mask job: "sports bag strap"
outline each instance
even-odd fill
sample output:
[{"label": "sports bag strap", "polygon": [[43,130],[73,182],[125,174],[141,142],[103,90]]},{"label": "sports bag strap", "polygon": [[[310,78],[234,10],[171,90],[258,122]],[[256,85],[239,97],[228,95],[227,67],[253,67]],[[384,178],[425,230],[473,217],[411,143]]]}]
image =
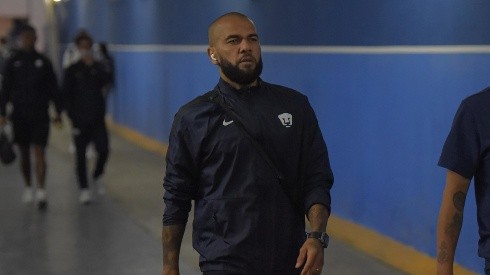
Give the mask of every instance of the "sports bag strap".
[{"label": "sports bag strap", "polygon": [[260,144],[256,141],[245,127],[234,110],[231,109],[228,105],[224,103],[223,97],[222,97],[217,90],[211,97],[211,101],[216,102],[235,123],[242,132],[247,139],[252,143],[256,150],[259,154],[266,162],[274,172],[279,180],[283,180],[285,178],[276,166],[272,161],[269,156],[264,150]]},{"label": "sports bag strap", "polygon": [[291,202],[295,209],[299,210],[302,208],[296,202],[283,184],[284,176],[277,167],[263,148],[251,134],[243,124],[234,110],[231,109],[224,101],[218,90],[215,90],[211,95],[210,100],[218,104],[223,110],[234,122],[236,124],[243,134],[252,144],[261,157],[265,160],[268,165],[274,172],[276,176],[279,181],[279,184]]}]

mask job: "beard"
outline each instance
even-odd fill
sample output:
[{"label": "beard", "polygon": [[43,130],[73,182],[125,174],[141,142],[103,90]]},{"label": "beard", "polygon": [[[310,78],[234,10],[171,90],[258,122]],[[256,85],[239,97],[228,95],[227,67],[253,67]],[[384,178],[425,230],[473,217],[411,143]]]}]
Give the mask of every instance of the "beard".
[{"label": "beard", "polygon": [[220,66],[223,73],[228,78],[232,81],[241,85],[248,85],[254,82],[260,75],[262,71],[263,67],[262,59],[261,56],[258,63],[257,61],[255,68],[252,70],[243,70],[239,68],[239,64],[235,65],[235,66],[226,60],[222,59]]}]

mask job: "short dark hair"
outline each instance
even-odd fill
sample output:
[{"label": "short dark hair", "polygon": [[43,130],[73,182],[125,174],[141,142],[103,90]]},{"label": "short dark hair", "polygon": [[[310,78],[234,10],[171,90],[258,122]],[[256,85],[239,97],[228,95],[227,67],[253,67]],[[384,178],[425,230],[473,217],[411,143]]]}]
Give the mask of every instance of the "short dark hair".
[{"label": "short dark hair", "polygon": [[36,32],[35,28],[31,25],[27,24],[25,24],[21,26],[19,30],[19,34],[21,33],[28,32],[32,32],[36,33]]},{"label": "short dark hair", "polygon": [[92,38],[87,31],[83,30],[80,30],[75,37],[74,41],[77,46],[82,40],[86,40],[90,41],[91,44],[93,44],[93,40]]}]

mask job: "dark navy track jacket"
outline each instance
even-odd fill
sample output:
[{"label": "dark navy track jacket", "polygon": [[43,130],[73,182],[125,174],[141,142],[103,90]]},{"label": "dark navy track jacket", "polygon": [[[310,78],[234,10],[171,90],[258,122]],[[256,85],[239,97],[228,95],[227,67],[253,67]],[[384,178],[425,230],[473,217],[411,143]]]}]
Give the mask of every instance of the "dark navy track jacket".
[{"label": "dark navy track jacket", "polygon": [[36,51],[26,52],[28,51],[19,50],[12,55],[7,61],[4,68],[0,94],[0,115],[6,116],[6,106],[7,102],[12,102],[13,107],[12,120],[18,120],[40,122],[45,122],[49,121],[49,113],[48,115],[49,101],[52,100],[55,104],[57,111],[61,112],[61,97],[55,74],[51,63],[48,58]]},{"label": "dark navy track jacket", "polygon": [[[305,240],[304,215],[313,204],[323,204],[330,210],[330,189],[333,183],[333,177],[330,167],[327,150],[315,115],[306,97],[291,89],[261,81],[258,87],[235,90],[221,79],[215,89],[183,106],[175,116],[169,140],[169,147],[166,159],[166,174],[164,180],[164,199],[166,207],[163,216],[163,225],[186,224],[192,200],[195,200],[193,231],[193,245],[200,255],[201,271],[224,270],[239,272],[277,272],[285,274],[292,272],[301,246]],[[224,112],[221,107],[209,98],[217,92],[222,99],[234,111],[251,134],[261,145],[285,177],[280,184],[275,173],[239,128],[236,122]]]},{"label": "dark navy track jacket", "polygon": [[91,65],[87,65],[81,61],[79,61],[67,68],[64,74],[62,88],[66,109],[70,118],[75,126],[97,123],[103,121],[106,111],[106,100],[103,94],[104,86],[110,83],[110,75],[105,69],[102,63],[95,62]]}]

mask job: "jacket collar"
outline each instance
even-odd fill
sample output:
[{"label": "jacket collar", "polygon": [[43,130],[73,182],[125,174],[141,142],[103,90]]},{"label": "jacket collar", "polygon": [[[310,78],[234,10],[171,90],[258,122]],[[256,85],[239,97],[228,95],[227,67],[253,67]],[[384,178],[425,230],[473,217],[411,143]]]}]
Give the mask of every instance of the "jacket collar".
[{"label": "jacket collar", "polygon": [[248,95],[252,95],[261,88],[262,84],[262,82],[261,78],[258,78],[258,85],[253,87],[247,86],[249,87],[244,87],[238,90],[231,86],[231,85],[221,78],[220,79],[215,89],[219,90],[223,95],[228,96],[239,96],[239,97]]}]

